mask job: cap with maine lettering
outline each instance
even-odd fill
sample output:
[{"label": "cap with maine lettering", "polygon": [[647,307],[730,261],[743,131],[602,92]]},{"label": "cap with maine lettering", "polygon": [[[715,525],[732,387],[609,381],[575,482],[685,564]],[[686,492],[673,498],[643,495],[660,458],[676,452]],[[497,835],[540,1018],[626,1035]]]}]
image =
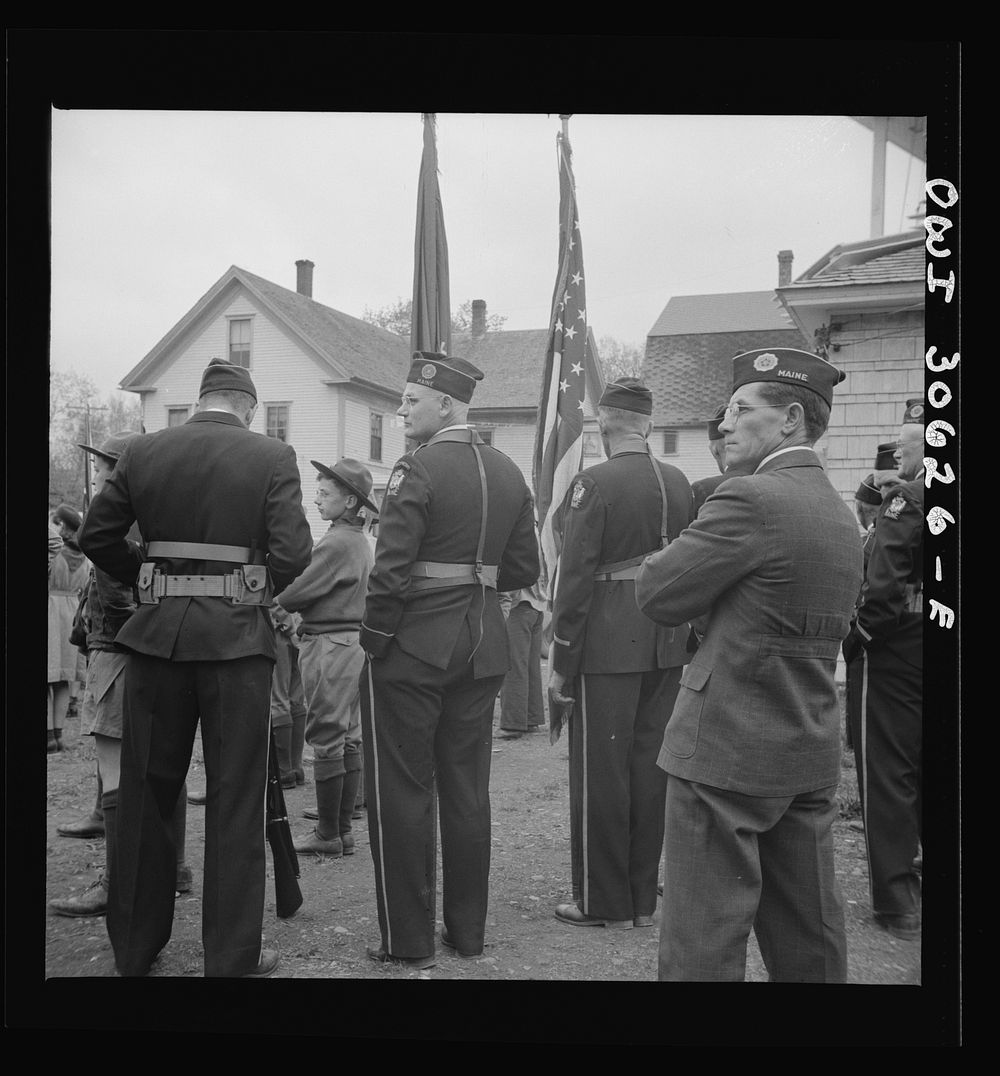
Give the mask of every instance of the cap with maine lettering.
[{"label": "cap with maine lettering", "polygon": [[645,415],[651,415],[652,409],[652,393],[639,379],[630,377],[623,377],[607,385],[599,401],[600,406],[612,407]]},{"label": "cap with maine lettering", "polygon": [[408,383],[421,384],[453,397],[462,402],[470,402],[476,383],[484,378],[483,372],[464,359],[431,352],[418,351],[413,353],[411,366],[407,379]]},{"label": "cap with maine lettering", "polygon": [[828,405],[832,405],[833,387],[845,379],[845,373],[818,355],[791,348],[764,348],[741,353],[733,358],[734,391],[743,385],[756,382],[776,382],[791,385],[800,385],[820,395]]}]

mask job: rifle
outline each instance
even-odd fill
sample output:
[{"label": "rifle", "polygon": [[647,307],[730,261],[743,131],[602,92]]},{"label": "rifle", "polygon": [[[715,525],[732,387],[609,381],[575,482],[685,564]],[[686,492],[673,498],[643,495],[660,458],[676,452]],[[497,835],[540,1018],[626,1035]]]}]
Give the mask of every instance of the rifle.
[{"label": "rifle", "polygon": [[266,809],[266,832],[273,856],[276,902],[276,913],[279,918],[291,918],[302,905],[303,897],[297,880],[300,874],[297,854],[294,849],[277,763],[276,745],[271,730],[268,757]]}]

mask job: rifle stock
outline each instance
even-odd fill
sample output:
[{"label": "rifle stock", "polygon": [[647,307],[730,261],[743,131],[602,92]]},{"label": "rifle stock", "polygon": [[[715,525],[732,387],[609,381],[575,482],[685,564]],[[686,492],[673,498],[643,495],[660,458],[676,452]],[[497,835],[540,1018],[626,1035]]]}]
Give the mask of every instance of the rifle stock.
[{"label": "rifle stock", "polygon": [[276,913],[279,918],[291,918],[303,903],[302,893],[298,883],[299,871],[298,857],[294,849],[287,813],[276,760],[277,754],[272,731],[268,759],[267,815],[266,824],[267,839],[271,848],[274,867]]}]

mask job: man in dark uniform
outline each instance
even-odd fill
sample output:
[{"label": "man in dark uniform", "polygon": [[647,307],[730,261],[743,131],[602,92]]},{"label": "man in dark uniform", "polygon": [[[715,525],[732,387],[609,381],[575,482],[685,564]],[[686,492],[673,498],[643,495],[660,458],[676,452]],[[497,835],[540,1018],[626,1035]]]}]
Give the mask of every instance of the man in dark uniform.
[{"label": "man in dark uniform", "polygon": [[464,360],[428,352],[415,352],[399,412],[406,435],[419,445],[397,462],[388,480],[360,639],[369,659],[362,675],[362,719],[370,845],[374,863],[381,945],[368,951],[373,960],[426,968],[434,963],[436,870],[435,791],[439,797],[443,890],[443,943],[466,957],[482,953],[487,912],[491,817],[488,791],[494,702],[509,664],[506,631],[496,592],[530,587],[540,575],[532,497],[517,466],[502,453],[484,444],[467,421],[468,406],[481,372]]},{"label": "man in dark uniform", "polygon": [[677,693],[682,669],[687,660],[688,625],[662,629],[641,614],[635,602],[635,576],[644,557],[678,536],[692,518],[691,488],[681,471],[654,458],[646,442],[651,429],[652,393],[637,379],[624,378],[606,387],[597,412],[607,460],[576,475],[564,502],[564,529],[553,608],[550,692],[575,699],[569,726],[572,877],[573,902],[558,905],[554,914],[560,921],[583,926],[652,926],[663,837],[663,812],[666,778],[655,762]]},{"label": "man in dark uniform", "polygon": [[914,939],[921,935],[920,878],[914,863],[921,834],[922,675],[922,545],[924,521],[923,400],[908,400],[896,452],[898,480],[882,486],[883,497],[870,547],[865,584],[851,634],[844,642],[844,656],[848,663],[849,715],[865,829],[872,910],[875,920],[897,938]]},{"label": "man in dark uniform", "polygon": [[791,348],[754,350],[734,358],[734,390],[722,424],[728,464],[747,464],[754,473],[729,479],[705,502],[697,519],[678,539],[645,560],[636,579],[636,601],[657,624],[676,625],[707,613],[707,625],[698,650],[685,670],[657,763],[667,772],[659,978],[664,981],[745,981],[747,940],[753,929],[772,982],[846,982],[847,966],[843,906],[834,868],[833,827],[842,748],[840,708],[835,680],[836,661],[862,581],[861,548],[853,515],[830,482],[812,446],[827,429],[834,386],[845,376],[821,357]]},{"label": "man in dark uniform", "polygon": [[707,498],[725,479],[725,444],[723,434],[719,432],[719,426],[724,416],[725,408],[724,403],[718,409],[712,418],[707,421],[708,442],[709,450],[718,467],[719,474],[697,480],[691,484],[694,501],[694,509],[695,515]]},{"label": "man in dark uniform", "polygon": [[[206,976],[268,975],[277,968],[278,953],[260,949],[265,877],[265,797],[269,735],[270,676],[276,652],[269,612],[271,586],[277,594],[309,564],[313,541],[302,507],[299,473],[292,447],[248,430],[257,408],[256,391],[247,369],[215,358],[202,375],[198,410],[185,424],[131,440],[102,491],[94,500],[81,533],[81,546],[97,567],[125,583],[138,585],[139,606],[115,638],[131,654],[126,670],[121,773],[117,809],[117,861],[109,893],[107,925],[120,975],[144,975],[170,937],[173,917],[176,862],[170,820],[189,766],[195,732],[200,717],[207,782],[203,932]],[[124,537],[135,520],[146,543],[145,556]]]}]

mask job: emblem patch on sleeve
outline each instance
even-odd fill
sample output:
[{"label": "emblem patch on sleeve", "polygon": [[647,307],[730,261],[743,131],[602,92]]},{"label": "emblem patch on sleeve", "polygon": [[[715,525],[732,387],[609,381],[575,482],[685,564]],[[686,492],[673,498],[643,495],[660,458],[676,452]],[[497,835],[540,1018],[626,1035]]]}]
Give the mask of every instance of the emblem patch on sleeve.
[{"label": "emblem patch on sleeve", "polygon": [[577,481],[573,488],[571,500],[571,508],[577,509],[583,502],[586,492],[586,488],[582,481]]},{"label": "emblem patch on sleeve", "polygon": [[885,517],[895,520],[898,520],[902,511],[906,505],[906,499],[901,495],[897,495],[885,510]]},{"label": "emblem patch on sleeve", "polygon": [[401,485],[408,473],[410,467],[406,464],[398,463],[395,467],[391,474],[387,485],[386,496],[393,496],[398,495]]}]

